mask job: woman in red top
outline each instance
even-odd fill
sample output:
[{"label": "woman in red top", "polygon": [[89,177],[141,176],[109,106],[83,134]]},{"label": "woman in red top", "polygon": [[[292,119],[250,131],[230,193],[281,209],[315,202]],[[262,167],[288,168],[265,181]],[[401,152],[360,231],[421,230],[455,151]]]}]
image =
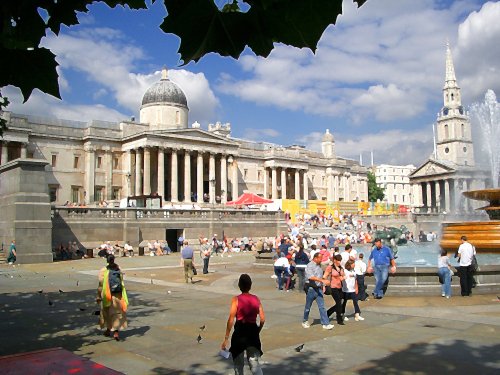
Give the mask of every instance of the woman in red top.
[{"label": "woman in red top", "polygon": [[[238,286],[242,293],[232,298],[229,317],[227,322],[225,338],[221,346],[222,350],[226,350],[230,333],[234,324],[234,331],[231,340],[231,346],[229,350],[232,354],[235,373],[237,375],[243,375],[244,359],[244,352],[246,351],[249,364],[252,374],[257,375],[263,374],[259,362],[259,358],[263,354],[259,335],[265,322],[265,317],[262,305],[258,297],[249,293],[252,283],[250,276],[246,274],[242,274],[239,279]],[[257,325],[257,314],[259,317],[259,325]]]},{"label": "woman in red top", "polygon": [[334,311],[336,312],[336,320],[339,325],[344,325],[342,314],[342,301],[344,294],[342,290],[342,282],[344,279],[344,271],[341,265],[342,256],[338,254],[333,257],[333,264],[327,267],[323,276],[324,280],[325,279],[331,280],[330,285],[332,292],[332,296],[335,302],[335,305],[327,310],[327,313],[330,318]]}]

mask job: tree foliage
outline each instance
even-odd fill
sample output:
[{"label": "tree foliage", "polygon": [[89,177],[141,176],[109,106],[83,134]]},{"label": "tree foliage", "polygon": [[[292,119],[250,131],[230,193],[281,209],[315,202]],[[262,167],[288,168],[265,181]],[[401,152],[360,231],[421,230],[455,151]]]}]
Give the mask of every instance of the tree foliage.
[{"label": "tree foliage", "polygon": [[[306,47],[315,52],[318,42],[326,27],[335,23],[338,16],[342,11],[343,0],[228,0],[224,6],[218,7],[216,0],[163,0],[168,13],[160,27],[164,32],[177,35],[181,40],[179,51],[183,64],[198,60],[208,53],[216,53],[222,56],[230,56],[237,59],[247,46],[257,55],[267,57],[277,42],[301,48]],[[79,23],[77,16],[78,12],[88,12],[88,6],[93,3],[103,3],[113,8],[119,6],[128,7],[132,9],[147,9],[146,0],[0,0],[0,88],[9,85],[19,87],[26,102],[35,88],[60,99],[56,57],[52,51],[39,45],[49,29],[58,36],[62,25],[71,26]],[[352,0],[360,6],[367,0]]]},{"label": "tree foliage", "polygon": [[385,193],[384,192],[384,188],[377,186],[376,179],[375,175],[371,172],[368,172],[368,200],[371,202],[377,202],[377,200],[383,200],[384,198]]}]

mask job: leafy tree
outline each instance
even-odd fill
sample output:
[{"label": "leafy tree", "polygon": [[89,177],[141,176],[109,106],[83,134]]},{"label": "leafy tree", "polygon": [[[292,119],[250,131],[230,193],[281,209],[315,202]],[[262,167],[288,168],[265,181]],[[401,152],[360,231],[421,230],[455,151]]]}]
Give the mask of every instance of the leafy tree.
[{"label": "leafy tree", "polygon": [[384,196],[384,188],[379,187],[376,183],[376,179],[375,175],[371,172],[368,172],[368,200],[371,202],[375,202],[380,199],[381,200],[383,200]]},{"label": "leafy tree", "polygon": [[[301,48],[306,47],[315,52],[318,42],[326,27],[335,23],[342,10],[342,0],[228,0],[224,6],[219,7],[216,0],[163,0],[168,13],[160,27],[166,33],[171,33],[180,37],[181,41],[179,52],[184,64],[198,60],[205,55],[212,52],[237,59],[247,45],[256,55],[267,57],[274,47],[274,43],[282,43]],[[147,9],[146,0],[0,0],[0,88],[9,85],[19,87],[26,102],[35,88],[60,99],[56,57],[49,49],[38,46],[48,30],[58,35],[62,25],[70,26],[78,24],[77,12],[88,12],[88,6],[93,3],[103,3],[113,8],[120,6],[136,9]],[[0,119],[0,136],[6,123]],[[360,6],[367,0],[352,0]],[[0,113],[5,106],[3,102],[0,106]]]}]

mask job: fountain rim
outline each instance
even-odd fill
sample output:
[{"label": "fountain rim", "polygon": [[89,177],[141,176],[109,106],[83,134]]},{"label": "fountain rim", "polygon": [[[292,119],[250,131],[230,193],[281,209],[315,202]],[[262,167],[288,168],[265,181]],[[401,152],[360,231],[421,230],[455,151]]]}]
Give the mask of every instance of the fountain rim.
[{"label": "fountain rim", "polygon": [[492,189],[488,189],[472,190],[463,192],[464,196],[470,199],[483,201],[494,202],[499,202],[500,200],[500,188],[490,188]]}]

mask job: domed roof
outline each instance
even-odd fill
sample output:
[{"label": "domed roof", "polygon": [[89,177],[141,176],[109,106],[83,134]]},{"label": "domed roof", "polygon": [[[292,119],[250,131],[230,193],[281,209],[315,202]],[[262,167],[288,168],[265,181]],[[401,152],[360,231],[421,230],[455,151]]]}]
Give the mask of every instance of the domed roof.
[{"label": "domed roof", "polygon": [[187,107],[187,101],[186,97],[184,93],[178,85],[170,81],[167,76],[167,70],[165,67],[162,71],[162,77],[160,81],[152,85],[146,92],[143,97],[142,102],[142,106],[150,104],[175,104]]},{"label": "domed roof", "polygon": [[334,138],[332,134],[329,131],[329,129],[326,129],[326,131],[322,139],[323,142],[334,142]]}]

